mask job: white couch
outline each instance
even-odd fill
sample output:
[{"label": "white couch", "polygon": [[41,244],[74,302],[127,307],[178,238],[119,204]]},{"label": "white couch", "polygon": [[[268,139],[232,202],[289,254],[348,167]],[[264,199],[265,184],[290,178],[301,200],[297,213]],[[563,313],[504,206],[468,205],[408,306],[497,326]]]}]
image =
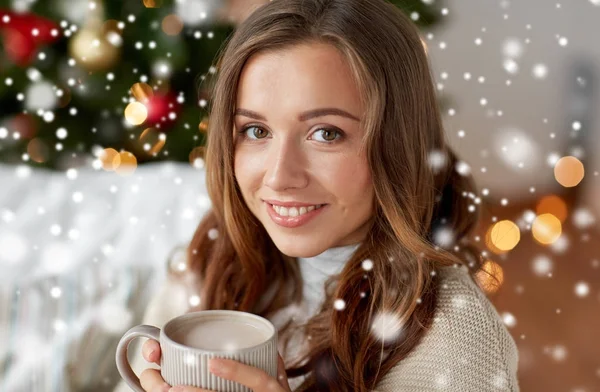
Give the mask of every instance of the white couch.
[{"label": "white couch", "polygon": [[0,392],[85,391],[109,391],[120,381],[114,359],[116,345],[121,335],[133,325],[140,323],[147,302],[165,277],[167,263],[172,252],[188,243],[203,214],[210,208],[210,201],[206,195],[204,170],[182,163],[165,162],[140,165],[134,174],[128,177],[91,168],[78,169],[76,173],[53,172],[24,166],[0,166]]}]

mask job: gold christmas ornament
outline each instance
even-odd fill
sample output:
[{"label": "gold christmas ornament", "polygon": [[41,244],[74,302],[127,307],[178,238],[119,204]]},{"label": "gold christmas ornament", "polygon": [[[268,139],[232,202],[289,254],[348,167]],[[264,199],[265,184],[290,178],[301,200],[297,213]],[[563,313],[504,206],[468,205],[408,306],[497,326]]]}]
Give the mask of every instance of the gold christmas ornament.
[{"label": "gold christmas ornament", "polygon": [[139,141],[142,146],[144,153],[155,156],[159,153],[164,146],[166,142],[166,133],[160,132],[154,128],[148,128],[142,132],[139,138]]},{"label": "gold christmas ornament", "polygon": [[145,83],[135,83],[131,88],[131,92],[135,99],[140,102],[145,104],[149,102],[149,101],[154,95],[153,89],[149,85]]},{"label": "gold christmas ornament", "polygon": [[98,1],[94,10],[90,9],[85,26],[69,41],[69,51],[72,57],[76,59],[80,65],[89,71],[100,71],[105,70],[113,66],[120,56],[120,41],[116,38],[121,36],[116,31],[111,28],[112,24],[104,25],[102,21],[104,12],[102,3]]}]

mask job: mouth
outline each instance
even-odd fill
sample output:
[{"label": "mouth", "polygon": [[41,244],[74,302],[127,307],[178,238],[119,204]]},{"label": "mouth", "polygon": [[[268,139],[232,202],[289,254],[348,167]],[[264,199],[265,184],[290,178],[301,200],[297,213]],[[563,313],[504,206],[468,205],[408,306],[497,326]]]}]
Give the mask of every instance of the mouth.
[{"label": "mouth", "polygon": [[293,207],[286,208],[286,207],[274,205],[268,202],[264,202],[266,206],[268,214],[275,223],[283,227],[292,228],[301,226],[311,221],[323,212],[323,210],[327,208],[328,204],[319,204],[311,206]]}]

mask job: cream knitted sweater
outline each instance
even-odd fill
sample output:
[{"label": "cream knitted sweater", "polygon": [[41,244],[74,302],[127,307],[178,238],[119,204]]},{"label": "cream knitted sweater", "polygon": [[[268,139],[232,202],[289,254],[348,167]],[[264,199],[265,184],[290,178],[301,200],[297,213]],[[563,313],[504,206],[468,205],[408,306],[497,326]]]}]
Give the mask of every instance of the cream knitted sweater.
[{"label": "cream knitted sweater", "polygon": [[[516,345],[495,308],[471,278],[465,267],[446,267],[438,271],[441,280],[437,312],[431,328],[413,351],[381,379],[374,392],[395,392],[399,391],[416,392],[439,391],[464,392],[519,391],[517,376],[518,354]],[[341,271],[344,264],[357,248],[359,244],[332,248],[315,257],[298,259],[304,282],[304,301],[301,307],[290,307],[278,313],[270,319],[276,327],[280,327],[292,316],[296,322],[304,321],[316,311],[324,295],[323,283],[330,275]],[[167,321],[188,311],[189,298],[195,294],[173,280],[168,279],[150,303],[145,314],[143,324],[153,325],[162,328]],[[150,367],[159,369],[158,365],[145,363],[140,352],[142,340],[132,345],[130,358],[133,370],[139,375],[143,369]],[[304,349],[302,336],[295,336],[288,347],[280,347],[279,352],[284,354],[286,363],[300,350]],[[129,388],[121,381],[114,392],[131,392]],[[301,377],[288,380],[293,391],[302,381]]]}]

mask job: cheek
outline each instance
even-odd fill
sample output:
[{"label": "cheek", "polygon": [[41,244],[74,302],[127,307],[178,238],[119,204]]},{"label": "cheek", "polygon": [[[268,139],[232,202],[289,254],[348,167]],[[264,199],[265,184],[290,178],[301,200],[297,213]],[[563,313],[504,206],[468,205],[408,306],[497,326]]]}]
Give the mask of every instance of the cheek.
[{"label": "cheek", "polygon": [[348,160],[334,170],[328,173],[326,180],[330,191],[340,200],[342,204],[348,206],[362,204],[373,194],[373,187],[370,172],[366,162],[357,162],[353,164]]},{"label": "cheek", "polygon": [[252,156],[242,151],[234,152],[234,175],[237,183],[245,199],[255,189],[261,184],[261,164],[254,159],[252,159]]}]

